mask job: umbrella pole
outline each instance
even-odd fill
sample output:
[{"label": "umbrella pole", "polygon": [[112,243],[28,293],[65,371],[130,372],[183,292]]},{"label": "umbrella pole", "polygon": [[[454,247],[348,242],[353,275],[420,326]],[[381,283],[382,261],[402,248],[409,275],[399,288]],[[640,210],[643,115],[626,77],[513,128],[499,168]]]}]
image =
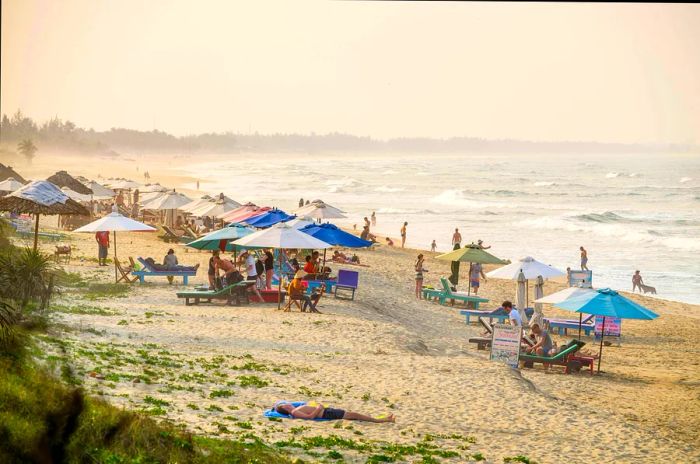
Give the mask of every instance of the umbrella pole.
[{"label": "umbrella pole", "polygon": [[280,273],[278,277],[278,308],[276,309],[280,310],[281,308],[281,296],[282,276],[282,272],[281,268],[282,264],[281,255],[281,249],[279,249],[278,252],[278,262],[280,270]]},{"label": "umbrella pole", "polygon": [[582,313],[579,313],[579,327],[578,338],[580,342],[581,340],[582,322]]},{"label": "umbrella pole", "polygon": [[598,373],[600,373],[601,360],[602,358],[603,341],[605,330],[605,324],[606,318],[607,317],[603,316],[603,320],[601,333],[601,337],[599,353],[598,366]]},{"label": "umbrella pole", "polygon": [[34,240],[33,249],[35,251],[37,250],[38,242],[39,217],[41,216],[37,213],[36,215],[35,228]]},{"label": "umbrella pole", "polygon": [[469,265],[468,282],[468,296],[470,295],[471,285],[472,264],[470,261]]},{"label": "umbrella pole", "polygon": [[117,266],[117,248],[116,235],[116,231],[117,230],[113,231],[114,251],[114,262],[115,280],[115,284],[118,283]]}]

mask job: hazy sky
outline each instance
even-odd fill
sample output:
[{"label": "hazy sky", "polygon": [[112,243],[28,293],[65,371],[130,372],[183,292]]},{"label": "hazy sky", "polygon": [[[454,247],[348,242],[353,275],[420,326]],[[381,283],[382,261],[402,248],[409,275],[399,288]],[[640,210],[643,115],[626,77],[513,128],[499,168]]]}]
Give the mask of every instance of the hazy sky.
[{"label": "hazy sky", "polygon": [[41,121],[56,115],[95,129],[118,127],[165,130],[179,135],[209,131],[312,132],[340,131],[379,137],[408,136],[470,136],[543,140],[588,140],[634,142],[700,142],[700,5],[521,4],[360,2],[114,0],[56,1],[3,0],[2,35],[1,112],[12,113],[18,108]]}]

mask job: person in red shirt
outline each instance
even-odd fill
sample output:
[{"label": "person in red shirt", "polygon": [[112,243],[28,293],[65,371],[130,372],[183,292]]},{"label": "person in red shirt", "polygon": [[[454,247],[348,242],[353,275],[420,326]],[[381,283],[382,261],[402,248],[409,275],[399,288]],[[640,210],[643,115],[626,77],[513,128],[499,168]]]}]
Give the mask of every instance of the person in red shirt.
[{"label": "person in red shirt", "polygon": [[95,233],[95,238],[98,244],[98,264],[101,266],[107,266],[106,260],[108,255],[109,245],[109,231],[99,231]]}]

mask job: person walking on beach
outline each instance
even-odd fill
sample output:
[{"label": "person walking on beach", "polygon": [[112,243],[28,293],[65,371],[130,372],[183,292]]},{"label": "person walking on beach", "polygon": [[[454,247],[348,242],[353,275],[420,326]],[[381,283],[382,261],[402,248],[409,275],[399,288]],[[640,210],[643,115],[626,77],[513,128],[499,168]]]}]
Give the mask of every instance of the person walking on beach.
[{"label": "person walking on beach", "polygon": [[106,260],[108,255],[109,243],[109,231],[98,231],[95,235],[96,242],[98,243],[98,265],[103,266],[107,266]]},{"label": "person walking on beach", "polygon": [[405,246],[407,227],[408,223],[406,222],[405,221],[400,231],[402,242],[401,247],[404,248]]},{"label": "person walking on beach", "polygon": [[423,266],[424,258],[423,254],[419,254],[416,261],[415,266],[415,278],[416,284],[415,293],[417,299],[422,299],[423,276],[423,272],[429,272]]},{"label": "person walking on beach", "polygon": [[[250,281],[257,282],[258,276],[255,259],[246,249],[241,256],[244,260],[246,268],[247,280]],[[264,300],[260,294],[258,290],[256,285],[251,285],[252,290],[258,298],[260,302],[264,302]]]},{"label": "person walking on beach", "polygon": [[265,283],[267,291],[272,289],[272,281],[274,270],[274,257],[272,251],[269,249],[264,252],[266,258],[264,263],[265,277],[266,275]]},{"label": "person walking on beach", "polygon": [[300,198],[298,205],[300,208],[304,206],[304,202],[303,198]]},{"label": "person walking on beach", "polygon": [[582,247],[581,245],[580,250],[581,270],[589,270],[587,266],[588,257],[587,256],[587,252],[583,246]]},{"label": "person walking on beach", "polygon": [[379,423],[395,422],[395,416],[392,414],[386,417],[374,417],[356,412],[333,408],[327,408],[320,404],[313,406],[306,403],[296,406],[288,402],[279,402],[273,405],[273,410],[278,413],[287,416],[298,419],[312,420],[317,418],[329,420],[352,420]]},{"label": "person walking on beach", "polygon": [[642,285],[644,285],[642,277],[639,270],[636,270],[634,275],[632,277],[633,288],[633,292],[638,288],[640,293],[642,293],[643,292]]},{"label": "person walking on beach", "polygon": [[459,245],[461,246],[462,237],[460,233],[459,232],[458,228],[455,228],[455,231],[452,238],[452,245]]},{"label": "person walking on beach", "polygon": [[431,252],[436,252],[436,245],[437,247],[436,242],[434,238],[431,244]]},{"label": "person walking on beach", "polygon": [[481,263],[472,263],[470,270],[470,285],[473,290],[474,294],[477,295],[480,284],[480,277],[482,277],[486,283],[487,279],[483,271]]},{"label": "person walking on beach", "polygon": [[373,211],[371,215],[371,224],[373,227],[376,226],[376,213]]}]

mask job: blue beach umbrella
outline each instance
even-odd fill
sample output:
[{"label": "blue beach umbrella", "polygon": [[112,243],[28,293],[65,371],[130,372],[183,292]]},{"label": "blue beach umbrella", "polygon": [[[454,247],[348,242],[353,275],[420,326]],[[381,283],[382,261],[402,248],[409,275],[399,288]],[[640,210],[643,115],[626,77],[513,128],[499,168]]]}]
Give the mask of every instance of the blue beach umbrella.
[{"label": "blue beach umbrella", "polygon": [[624,319],[650,320],[660,317],[656,313],[608,288],[604,288],[592,293],[574,297],[555,304],[559,308],[576,312],[603,316],[603,329],[601,333],[601,338],[598,365],[598,372],[600,372],[600,368],[605,327],[605,318],[610,317]]},{"label": "blue beach umbrella", "polygon": [[201,250],[235,251],[235,247],[230,241],[238,239],[256,232],[251,228],[238,223],[233,223],[221,229],[212,232],[186,244],[186,246]]},{"label": "blue beach umbrella", "polygon": [[295,216],[290,215],[281,210],[274,209],[242,221],[247,225],[258,228],[266,228],[279,223],[288,221],[295,218]]},{"label": "blue beach umbrella", "polygon": [[325,224],[310,224],[300,229],[300,231],[305,233],[332,245],[353,248],[360,248],[372,246],[372,242],[360,238],[343,230],[332,224],[327,223]]}]

